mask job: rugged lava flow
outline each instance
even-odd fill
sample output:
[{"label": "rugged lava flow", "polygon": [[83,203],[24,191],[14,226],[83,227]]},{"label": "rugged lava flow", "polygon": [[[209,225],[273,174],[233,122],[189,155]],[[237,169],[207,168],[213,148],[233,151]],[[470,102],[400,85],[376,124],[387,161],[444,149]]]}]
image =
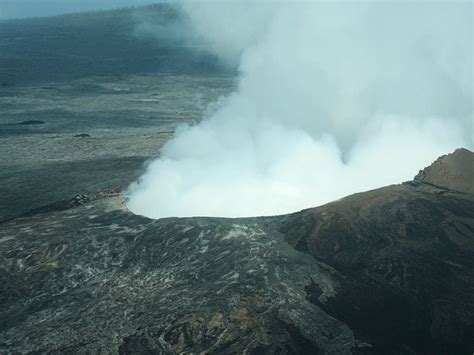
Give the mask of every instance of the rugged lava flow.
[{"label": "rugged lava flow", "polygon": [[358,353],[471,353],[474,346],[474,195],[472,190],[474,154],[466,150],[457,151],[441,158],[410,182],[350,196],[334,203],[285,216],[241,219],[202,218],[150,220],[120,209],[120,196],[94,200],[60,211],[51,211],[2,223],[0,233],[0,353],[44,353],[111,352],[124,354],[141,353],[242,353]]}]

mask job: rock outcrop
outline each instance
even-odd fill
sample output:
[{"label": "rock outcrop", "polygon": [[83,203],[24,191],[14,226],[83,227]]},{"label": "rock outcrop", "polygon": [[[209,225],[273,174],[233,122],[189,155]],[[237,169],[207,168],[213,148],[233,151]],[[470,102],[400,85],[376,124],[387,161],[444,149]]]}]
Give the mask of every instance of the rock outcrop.
[{"label": "rock outcrop", "polygon": [[419,172],[419,173],[414,180],[433,185],[441,188],[453,190],[470,194],[474,194],[474,154],[466,149],[462,148],[456,150],[454,153],[440,157],[430,166]]}]

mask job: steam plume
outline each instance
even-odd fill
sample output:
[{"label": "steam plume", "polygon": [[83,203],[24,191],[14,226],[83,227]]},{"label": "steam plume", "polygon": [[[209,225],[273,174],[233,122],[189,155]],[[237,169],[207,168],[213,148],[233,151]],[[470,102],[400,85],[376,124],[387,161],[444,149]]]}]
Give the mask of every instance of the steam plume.
[{"label": "steam plume", "polygon": [[196,126],[180,128],[163,149],[161,157],[150,164],[145,174],[129,188],[128,206],[133,212],[155,218],[171,216],[250,216],[286,213],[332,201],[349,194],[411,179],[419,169],[429,164],[438,156],[461,146],[473,147],[472,80],[473,70],[472,3],[410,2],[335,3],[331,2],[259,2],[243,0],[238,2],[183,2],[178,4],[194,30],[222,60],[230,65],[239,63],[240,81],[238,91],[221,101],[220,107]]}]

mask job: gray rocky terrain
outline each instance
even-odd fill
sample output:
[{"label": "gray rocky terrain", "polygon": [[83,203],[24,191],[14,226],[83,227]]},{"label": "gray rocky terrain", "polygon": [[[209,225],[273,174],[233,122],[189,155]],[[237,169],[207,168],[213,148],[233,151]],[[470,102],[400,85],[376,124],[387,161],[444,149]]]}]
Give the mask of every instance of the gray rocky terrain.
[{"label": "gray rocky terrain", "polygon": [[[109,188],[122,189],[138,177],[146,160],[158,155],[161,147],[171,136],[175,128],[181,124],[193,124],[204,116],[209,104],[234,88],[234,79],[220,76],[150,75],[145,76],[111,77],[91,77],[65,82],[32,83],[14,87],[0,88],[0,186],[0,221],[12,218],[34,209],[65,199],[69,199],[77,194],[88,194]],[[33,118],[37,123],[31,125]]]},{"label": "gray rocky terrain", "polygon": [[474,350],[474,153],[464,149],[440,158],[408,182],[350,196],[330,204],[282,216],[255,218],[173,218],[154,220],[132,214],[125,207],[122,190],[141,173],[148,159],[159,155],[160,149],[181,123],[194,124],[214,108],[208,104],[233,91],[236,80],[204,54],[192,57],[180,42],[151,44],[142,36],[129,37],[148,12],[172,23],[177,15],[157,5],[144,12],[128,10],[37,19],[0,22],[0,354],[173,354],[177,353],[328,354],[472,354]]},{"label": "gray rocky terrain", "polygon": [[[89,194],[106,189],[123,189],[139,175],[146,160],[158,155],[162,145],[180,124],[193,124],[202,119],[208,109],[208,104],[231,92],[235,86],[235,80],[230,70],[224,71],[214,58],[202,51],[190,50],[179,36],[171,35],[171,31],[179,20],[173,8],[164,4],[147,7],[18,20],[0,20],[0,222],[45,206],[69,199],[78,194]],[[154,26],[161,26],[168,35],[155,37]]]},{"label": "gray rocky terrain", "polygon": [[62,208],[2,223],[0,231],[0,320],[0,353],[122,353],[309,353],[334,354],[409,353],[470,354],[474,346],[474,194],[464,189],[465,181],[436,186],[437,177],[451,174],[440,170],[449,167],[462,172],[468,181],[473,181],[471,165],[474,154],[463,149],[440,159],[411,182],[353,195],[334,203],[285,216],[241,219],[193,218],[151,220],[128,212],[119,193],[107,193],[74,199]]}]

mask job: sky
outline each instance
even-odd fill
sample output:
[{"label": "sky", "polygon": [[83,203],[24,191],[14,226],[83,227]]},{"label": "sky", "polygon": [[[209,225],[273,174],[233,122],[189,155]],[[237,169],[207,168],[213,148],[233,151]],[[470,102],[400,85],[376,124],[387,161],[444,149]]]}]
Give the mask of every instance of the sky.
[{"label": "sky", "polygon": [[144,5],[152,3],[160,2],[160,0],[0,0],[0,19],[36,17],[48,16],[93,10],[106,9],[136,5]]}]

